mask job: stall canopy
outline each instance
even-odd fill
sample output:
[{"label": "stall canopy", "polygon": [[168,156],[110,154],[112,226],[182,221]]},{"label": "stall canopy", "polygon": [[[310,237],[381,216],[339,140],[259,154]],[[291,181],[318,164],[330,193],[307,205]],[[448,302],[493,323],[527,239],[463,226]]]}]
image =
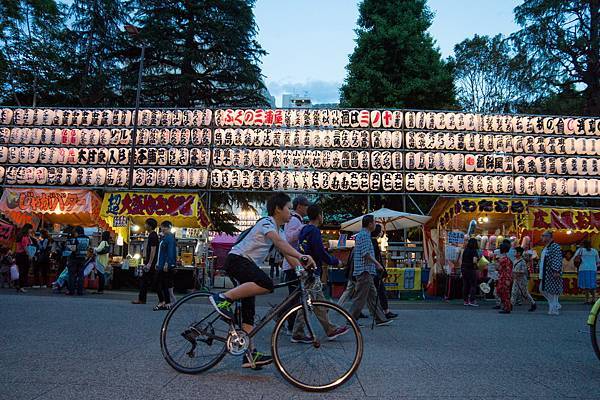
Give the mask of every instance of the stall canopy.
[{"label": "stall canopy", "polygon": [[100,197],[94,191],[74,189],[70,190],[50,189],[29,189],[5,188],[0,199],[0,212],[6,216],[13,223],[19,227],[28,222],[37,227],[41,221],[55,224],[76,225],[87,227],[94,227],[99,225],[98,217],[101,203]]},{"label": "stall canopy", "polygon": [[[422,215],[406,213],[385,208],[383,208],[368,214],[374,216],[376,222],[382,224],[384,231],[390,231],[410,228],[420,226],[429,221],[430,217]],[[363,215],[346,222],[341,225],[341,230],[353,232],[357,232],[361,229]]]},{"label": "stall canopy", "polygon": [[207,228],[210,224],[209,219],[198,194],[188,193],[146,193],[124,192],[113,192],[105,194],[102,204],[100,215],[113,229],[127,241],[130,224],[137,225],[143,228],[146,218],[154,218],[159,224],[163,221],[168,220],[176,227],[199,228]]},{"label": "stall canopy", "polygon": [[215,237],[211,241],[211,247],[213,251],[214,256],[216,256],[215,264],[215,268],[219,269],[223,267],[227,255],[237,240],[238,236],[227,235],[222,233]]}]

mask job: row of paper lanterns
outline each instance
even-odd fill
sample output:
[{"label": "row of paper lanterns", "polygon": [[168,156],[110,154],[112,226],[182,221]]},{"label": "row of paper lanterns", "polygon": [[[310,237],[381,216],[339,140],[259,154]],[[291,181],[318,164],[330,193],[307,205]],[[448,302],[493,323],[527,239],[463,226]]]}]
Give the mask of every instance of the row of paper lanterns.
[{"label": "row of paper lanterns", "polygon": [[[341,169],[368,170],[400,170],[404,167],[407,171],[423,170],[532,174],[584,175],[593,176],[599,175],[600,159],[588,157],[549,157],[521,156],[428,152],[374,151],[348,151],[286,150],[218,148],[211,151],[207,148],[155,148],[135,148],[136,165],[181,166],[209,166],[212,157],[212,165],[216,167],[251,168]],[[129,165],[131,150],[127,148],[109,148],[45,147],[29,146],[13,147],[0,146],[0,163],[17,164],[102,165]]]},{"label": "row of paper lanterns", "polygon": [[[13,109],[5,108],[0,110],[0,125],[49,126],[94,126],[98,127],[115,126],[132,126],[135,114],[133,110],[103,109],[53,109],[31,108],[21,108]],[[208,109],[202,110],[140,110],[138,116],[138,126],[206,126],[212,123],[212,110]]]},{"label": "row of paper lanterns", "polygon": [[[489,132],[551,134],[600,135],[600,119],[596,118],[482,114],[446,112],[383,110],[313,109],[220,109],[214,111],[214,121],[217,126],[271,126],[302,127],[312,126],[354,128],[379,127],[396,129],[403,128],[412,129],[478,131]],[[13,109],[5,108],[0,110],[0,125],[53,126],[132,126],[134,113],[132,110],[102,109],[55,109],[23,108]],[[141,109],[138,116],[138,125],[143,126],[205,126],[211,124],[213,117],[213,111],[209,109],[201,110],[173,110]]]},{"label": "row of paper lanterns", "polygon": [[[162,168],[138,169],[134,171],[133,185],[138,187],[204,188],[210,185],[214,189],[315,190],[340,191],[371,191],[400,192],[404,187],[407,192],[489,194],[509,194],[538,196],[600,196],[600,179],[529,177],[521,177],[419,173],[409,173],[404,176],[400,173],[277,171],[225,170],[215,169],[210,172],[206,169]],[[0,167],[0,181],[6,184],[72,186],[97,186],[124,187],[128,185],[128,168],[52,167]]]}]

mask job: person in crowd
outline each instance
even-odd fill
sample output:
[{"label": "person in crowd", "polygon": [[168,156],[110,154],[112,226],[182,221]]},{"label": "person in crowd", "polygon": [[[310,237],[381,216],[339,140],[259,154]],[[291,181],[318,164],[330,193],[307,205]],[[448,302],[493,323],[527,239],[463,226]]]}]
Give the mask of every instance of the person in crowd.
[{"label": "person in crowd", "polygon": [[273,248],[269,254],[268,259],[269,259],[270,271],[270,278],[273,279],[276,277],[279,278],[280,274],[280,269],[282,265],[283,261],[283,258],[280,252],[274,248]]},{"label": "person in crowd", "polygon": [[510,243],[503,242],[500,246],[500,255],[498,259],[498,279],[496,283],[496,290],[497,294],[500,299],[502,308],[498,313],[505,314],[509,314],[512,309],[511,299],[512,281],[512,262],[508,255],[510,248]]},{"label": "person in crowd", "polygon": [[160,226],[162,237],[159,244],[158,251],[157,274],[156,283],[157,281],[156,290],[160,302],[153,308],[154,311],[165,310],[169,310],[175,301],[175,297],[173,293],[174,285],[174,278],[177,256],[176,239],[172,231],[173,224],[169,221],[163,221]]},{"label": "person in crowd", "polygon": [[[229,277],[236,283],[236,287],[225,292],[215,294],[209,298],[212,305],[219,314],[229,322],[234,318],[232,306],[236,300],[241,300],[241,311],[242,329],[246,332],[251,332],[254,324],[255,310],[255,296],[264,295],[273,291],[274,287],[273,282],[266,273],[258,266],[263,263],[273,245],[277,247],[292,266],[300,266],[302,262],[308,268],[312,268],[316,265],[310,256],[303,255],[287,242],[281,227],[290,221],[292,203],[290,197],[282,192],[277,192],[270,197],[266,205],[268,217],[260,220],[250,229],[244,232],[243,237],[232,248],[227,256],[224,268]],[[252,353],[246,355],[242,362],[242,368],[252,368],[272,363],[272,357],[257,351],[251,341],[249,349]]]},{"label": "person in crowd", "polygon": [[48,284],[48,276],[50,265],[50,259],[52,244],[52,240],[47,230],[43,229],[40,233],[40,237],[38,241],[36,258],[33,265],[34,275],[34,284],[38,287],[46,288]]},{"label": "person in crowd", "polygon": [[66,247],[69,249],[70,253],[68,261],[68,295],[74,295],[76,290],[78,295],[83,295],[84,266],[87,258],[87,253],[90,246],[90,239],[85,234],[83,227],[77,225],[73,230],[72,237],[67,240]]},{"label": "person in crowd", "polygon": [[[152,218],[148,218],[145,222],[145,230],[148,234],[144,246],[144,252],[145,250],[143,273],[139,281],[139,290],[138,299],[132,301],[132,304],[146,304],[147,300],[147,294],[148,290],[152,285],[156,286],[156,266],[158,258],[158,249],[160,242],[159,237],[156,231],[158,224],[156,220]],[[161,302],[161,297],[159,294],[159,306]]]},{"label": "person in crowd", "polygon": [[365,215],[362,219],[362,228],[355,238],[355,244],[353,261],[354,263],[353,275],[356,280],[356,284],[351,311],[351,315],[357,320],[366,302],[371,315],[375,320],[376,326],[381,326],[389,324],[392,321],[387,319],[380,305],[376,300],[377,294],[373,279],[376,275],[378,270],[383,272],[383,266],[376,260],[373,245],[371,239],[371,234],[375,229],[375,221],[373,215]]},{"label": "person in crowd", "polygon": [[[300,253],[311,256],[315,262],[316,266],[315,271],[315,279],[312,284],[308,283],[307,290],[310,290],[313,295],[313,300],[326,300],[322,290],[322,285],[319,279],[320,278],[323,264],[334,266],[340,265],[340,261],[336,258],[330,255],[324,247],[321,232],[319,228],[323,222],[323,214],[321,208],[317,205],[309,205],[307,212],[309,223],[302,228],[299,237],[299,247]],[[349,328],[346,326],[334,326],[330,321],[325,310],[315,307],[314,311],[329,340],[333,340],[338,337],[348,332]],[[312,343],[312,338],[307,336],[304,331],[305,325],[304,314],[299,312],[294,324],[291,341],[294,343]]]},{"label": "person in crowd", "polygon": [[14,262],[14,260],[8,248],[0,245],[0,287],[3,288],[5,287],[5,282],[10,288],[11,284],[10,269]]},{"label": "person in crowd", "polygon": [[473,238],[470,238],[462,252],[461,265],[461,269],[463,285],[463,294],[464,306],[478,307],[478,305],[475,298],[477,285],[477,264],[480,259],[477,239]]},{"label": "person in crowd", "polygon": [[535,301],[529,292],[528,285],[528,274],[526,262],[523,256],[525,250],[521,247],[517,247],[515,261],[513,265],[513,282],[511,298],[511,303],[513,306],[519,303],[519,299],[526,300],[530,305],[529,312],[533,312],[538,308]]},{"label": "person in crowd", "polygon": [[574,253],[571,249],[567,249],[563,252],[562,267],[562,271],[565,272],[577,272],[577,268],[575,266]]},{"label": "person in crowd", "polygon": [[395,313],[391,312],[385,289],[385,285],[384,280],[387,276],[387,272],[383,261],[381,249],[378,242],[378,238],[382,236],[383,232],[382,226],[380,224],[376,224],[375,230],[371,234],[371,239],[374,250],[376,260],[383,266],[383,271],[377,273],[376,277],[374,279],[374,283],[376,287],[378,300],[382,308],[387,319],[393,319],[399,316]]},{"label": "person in crowd", "polygon": [[106,279],[105,273],[108,266],[109,261],[110,243],[110,233],[111,232],[107,231],[102,232],[101,240],[99,244],[94,250],[96,257],[96,264],[95,268],[97,272],[99,277],[99,281],[98,288],[95,294],[103,294],[105,285]]},{"label": "person in crowd", "polygon": [[19,280],[17,286],[14,288],[19,292],[26,292],[25,288],[28,284],[28,278],[30,267],[30,260],[29,249],[32,245],[31,237],[33,234],[33,226],[30,224],[25,224],[17,234],[16,237],[15,261],[19,271]]},{"label": "person in crowd", "polygon": [[[299,239],[299,235],[304,225],[303,220],[307,215],[307,211],[310,204],[309,200],[304,196],[300,195],[295,197],[292,203],[292,207],[293,207],[289,221],[284,224],[284,232],[285,240],[296,250],[298,250]],[[293,265],[292,267],[286,258],[284,258],[282,265],[283,282],[288,282],[297,280]],[[288,319],[287,334],[291,335],[294,324],[294,317]],[[297,284],[290,284],[288,287],[289,295],[297,289]],[[279,251],[276,247],[272,251]]]},{"label": "person in crowd", "polygon": [[575,256],[579,261],[578,274],[578,287],[585,291],[586,299],[584,304],[594,304],[596,300],[597,274],[598,267],[600,266],[600,259],[598,251],[591,247],[591,240],[584,240],[583,245],[576,251]]},{"label": "person in crowd", "polygon": [[553,235],[551,231],[547,231],[542,234],[542,240],[545,246],[541,254],[539,266],[540,270],[540,291],[548,301],[548,315],[559,315],[560,311],[562,307],[559,302],[559,297],[563,290],[562,271],[562,252],[560,247],[553,239]]}]

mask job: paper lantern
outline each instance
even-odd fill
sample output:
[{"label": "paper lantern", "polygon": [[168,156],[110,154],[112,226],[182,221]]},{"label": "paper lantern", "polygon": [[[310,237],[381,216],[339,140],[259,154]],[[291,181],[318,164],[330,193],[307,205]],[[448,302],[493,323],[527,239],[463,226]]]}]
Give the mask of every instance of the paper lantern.
[{"label": "paper lantern", "polygon": [[5,146],[0,146],[0,163],[2,164],[8,162],[9,148]]},{"label": "paper lantern", "polygon": [[0,109],[0,125],[8,125],[12,123],[14,114],[13,110],[8,108],[3,108],[5,109]]},{"label": "paper lantern", "polygon": [[11,129],[9,128],[0,128],[0,144],[6,144],[10,143],[11,133]]},{"label": "paper lantern", "polygon": [[477,164],[477,155],[468,154],[464,156],[464,170],[467,172],[471,172],[475,171]]}]

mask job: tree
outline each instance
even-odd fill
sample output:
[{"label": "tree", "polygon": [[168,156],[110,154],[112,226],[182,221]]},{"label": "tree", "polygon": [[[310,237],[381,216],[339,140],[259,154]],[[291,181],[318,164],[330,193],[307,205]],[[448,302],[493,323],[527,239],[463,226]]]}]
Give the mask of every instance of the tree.
[{"label": "tree", "polygon": [[110,106],[115,104],[120,88],[120,73],[122,66],[119,58],[124,44],[125,36],[122,31],[122,27],[125,21],[127,8],[124,2],[119,0],[74,0],[68,13],[71,25],[67,33],[67,39],[65,45],[69,46],[71,55],[68,76],[63,86],[66,92],[66,96],[71,99],[70,103],[80,106]]},{"label": "tree", "polygon": [[60,49],[59,41],[63,25],[63,8],[59,6],[55,0],[26,0],[14,1],[2,0],[0,4],[0,41],[1,45],[0,68],[6,73],[3,84],[3,101],[10,103],[36,106],[41,99],[46,100],[57,88],[56,83],[60,69],[58,69]]},{"label": "tree", "polygon": [[533,102],[524,104],[518,107],[517,112],[521,113],[534,114],[559,115],[580,115],[585,106],[585,99],[582,92],[577,90],[573,87],[569,87],[558,93],[553,93],[545,97],[540,98]]},{"label": "tree", "polygon": [[[265,53],[254,38],[257,30],[252,9],[255,0],[203,0],[187,1],[140,0],[138,6],[138,23],[141,28],[140,39],[148,48],[144,73],[144,87],[142,97],[144,103],[184,107],[198,106],[217,107],[234,104],[238,107],[264,105],[268,104],[262,92],[264,85],[261,80],[260,59]],[[136,81],[133,73],[137,72],[137,58],[140,50],[130,52],[134,56],[128,70],[130,75],[123,80],[130,83],[128,95],[133,97],[133,85]]]},{"label": "tree", "polygon": [[455,94],[451,66],[442,60],[439,52],[434,46],[434,41],[427,32],[432,22],[433,15],[426,5],[426,0],[363,0],[359,7],[360,16],[358,22],[356,46],[347,66],[348,75],[341,89],[341,104],[348,107],[377,107],[442,109],[455,107]]},{"label": "tree", "polygon": [[472,112],[487,113],[515,112],[518,105],[533,102],[550,90],[539,77],[540,73],[530,61],[521,49],[515,46],[512,41],[499,34],[493,37],[476,35],[456,45],[454,49],[455,53],[454,66],[458,100],[463,110]]},{"label": "tree", "polygon": [[600,0],[527,0],[521,5],[515,8],[516,21],[523,28],[513,36],[522,42],[524,47],[528,49],[530,58],[546,70],[553,72],[550,76],[552,84],[564,88],[579,85],[585,86],[583,93],[585,101],[585,106],[582,112],[587,115],[600,115]]}]

